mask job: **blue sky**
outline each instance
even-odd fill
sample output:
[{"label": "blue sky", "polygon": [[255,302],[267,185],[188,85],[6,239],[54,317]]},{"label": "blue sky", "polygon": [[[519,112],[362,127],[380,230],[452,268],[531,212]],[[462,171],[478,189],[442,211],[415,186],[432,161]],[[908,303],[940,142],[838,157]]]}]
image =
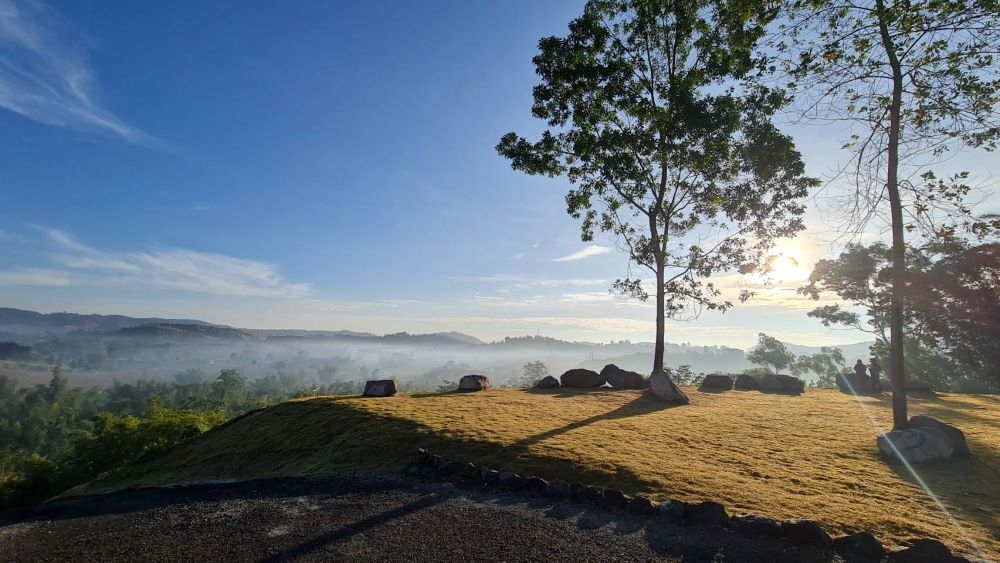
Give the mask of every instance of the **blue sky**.
[{"label": "blue sky", "polygon": [[[584,4],[577,0],[314,2],[211,2],[165,3],[94,0],[51,2],[0,0],[0,305],[38,310],[198,318],[245,327],[347,329],[377,332],[460,330],[485,339],[536,332],[576,340],[652,340],[651,306],[608,296],[609,282],[625,271],[626,260],[609,239],[581,243],[577,222],[564,213],[565,182],[524,176],[511,170],[492,148],[507,130],[529,135],[541,129],[529,112],[535,76],[531,62],[539,37],[562,33]],[[827,330],[803,314],[814,305],[794,296],[793,288],[815,259],[830,255],[829,227],[814,210],[808,234],[782,246],[804,264],[751,305],[668,326],[668,341],[749,346],[761,330],[804,345],[865,340],[865,334]],[[836,164],[836,142],[844,131],[792,126],[813,176]],[[976,155],[968,162],[985,174],[994,155]],[[750,282],[729,276],[719,281],[731,289]]]}]

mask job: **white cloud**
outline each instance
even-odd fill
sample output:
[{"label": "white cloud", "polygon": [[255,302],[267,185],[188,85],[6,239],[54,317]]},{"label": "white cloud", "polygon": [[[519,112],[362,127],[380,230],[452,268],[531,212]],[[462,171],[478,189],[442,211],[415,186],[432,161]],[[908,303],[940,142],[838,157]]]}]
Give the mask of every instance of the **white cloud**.
[{"label": "white cloud", "polygon": [[600,255],[612,252],[613,248],[609,247],[597,245],[589,245],[583,249],[574,253],[559,258],[553,259],[557,262],[581,260],[590,257]]},{"label": "white cloud", "polygon": [[64,272],[58,270],[44,269],[22,269],[11,271],[0,271],[0,286],[21,286],[44,287],[56,287],[73,285],[71,277]]},{"label": "white cloud", "polygon": [[57,13],[36,0],[0,0],[0,106],[30,119],[53,126],[114,135],[131,143],[148,144],[154,141],[151,137],[126,123],[98,103],[96,99],[96,81],[81,38]]},{"label": "white cloud", "polygon": [[565,278],[561,279],[547,278],[531,278],[523,276],[502,274],[460,278],[457,278],[464,281],[469,281],[500,284],[505,286],[497,291],[521,290],[535,288],[553,288],[565,286],[585,286],[608,285],[609,281],[605,279],[591,278]]},{"label": "white cloud", "polygon": [[241,297],[274,297],[288,299],[302,298],[315,293],[310,283],[288,283],[280,273],[277,266],[264,262],[184,249],[172,249],[138,252],[112,252],[98,250],[78,242],[63,231],[49,228],[39,228],[59,250],[48,257],[61,269],[29,270],[0,272],[0,283],[34,286],[69,285],[163,289],[215,295]]}]

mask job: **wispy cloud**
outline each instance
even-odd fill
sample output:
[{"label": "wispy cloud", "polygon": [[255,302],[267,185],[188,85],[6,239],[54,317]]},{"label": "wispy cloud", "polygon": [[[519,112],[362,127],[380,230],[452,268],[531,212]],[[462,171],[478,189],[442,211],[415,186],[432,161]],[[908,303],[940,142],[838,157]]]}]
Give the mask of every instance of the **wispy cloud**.
[{"label": "wispy cloud", "polygon": [[574,253],[558,258],[553,260],[557,262],[572,261],[581,260],[590,257],[604,254],[612,252],[613,248],[609,247],[597,245],[589,245],[583,249]]},{"label": "wispy cloud", "polygon": [[460,280],[503,285],[505,290],[521,290],[535,288],[553,288],[567,286],[592,286],[609,285],[609,281],[605,279],[587,278],[566,278],[562,279],[550,278],[534,278],[516,275],[500,274],[459,278]]},{"label": "wispy cloud", "polygon": [[147,288],[239,297],[273,297],[290,299],[306,297],[315,293],[310,283],[290,283],[284,279],[277,266],[264,262],[184,249],[168,249],[133,252],[116,252],[99,250],[79,242],[66,233],[57,229],[39,227],[55,250],[47,255],[57,268],[0,272],[0,284],[32,286],[89,286]]},{"label": "wispy cloud", "polygon": [[0,106],[30,119],[54,126],[113,135],[135,144],[150,144],[156,141],[152,137],[129,125],[99,104],[96,95],[97,85],[82,38],[60,15],[37,0],[0,0]]}]

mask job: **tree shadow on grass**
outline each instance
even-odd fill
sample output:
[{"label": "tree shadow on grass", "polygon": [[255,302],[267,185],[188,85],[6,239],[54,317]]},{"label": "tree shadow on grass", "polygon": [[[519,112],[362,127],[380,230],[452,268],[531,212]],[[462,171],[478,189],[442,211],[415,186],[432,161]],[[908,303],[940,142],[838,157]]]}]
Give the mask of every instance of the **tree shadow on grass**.
[{"label": "tree shadow on grass", "polygon": [[[969,445],[974,454],[970,457],[944,460],[911,465],[912,469],[901,463],[889,463],[890,467],[903,479],[920,489],[924,488],[939,499],[956,516],[976,523],[989,532],[994,540],[1000,542],[1000,465],[997,451],[975,440],[969,440]],[[965,535],[956,528],[955,537],[961,539]],[[941,519],[947,519],[946,514],[941,514]],[[928,495],[927,503],[932,502]]]}]

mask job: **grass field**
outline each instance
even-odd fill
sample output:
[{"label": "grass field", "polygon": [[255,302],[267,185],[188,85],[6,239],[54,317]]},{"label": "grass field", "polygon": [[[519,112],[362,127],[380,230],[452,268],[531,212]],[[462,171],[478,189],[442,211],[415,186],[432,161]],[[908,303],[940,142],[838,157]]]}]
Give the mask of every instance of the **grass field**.
[{"label": "grass field", "polygon": [[876,453],[875,438],[892,420],[887,396],[854,398],[831,390],[809,390],[802,396],[771,395],[752,392],[705,393],[690,389],[691,405],[671,408],[637,391],[495,390],[470,394],[413,394],[384,399],[320,398],[290,402],[256,412],[196,438],[156,460],[75,490],[79,493],[193,480],[338,473],[345,471],[400,471],[416,447],[424,447],[453,459],[473,461],[526,474],[610,486],[659,499],[712,500],[725,504],[731,512],[757,512],[776,518],[811,518],[837,533],[868,529],[889,545],[917,535],[936,537],[964,552],[997,558],[1000,546],[1000,396],[951,395],[911,399],[911,414],[927,414],[961,427],[974,454],[973,458],[918,466],[920,478],[938,499],[939,505],[904,467],[888,464]]}]

